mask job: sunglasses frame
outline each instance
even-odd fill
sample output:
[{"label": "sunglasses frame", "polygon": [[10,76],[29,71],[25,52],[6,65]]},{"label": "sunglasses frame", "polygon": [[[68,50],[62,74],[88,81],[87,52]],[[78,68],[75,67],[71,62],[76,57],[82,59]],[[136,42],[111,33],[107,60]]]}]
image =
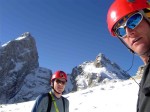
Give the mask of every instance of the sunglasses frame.
[{"label": "sunglasses frame", "polygon": [[[126,33],[125,34],[124,36],[120,36],[120,35],[118,35],[118,33],[116,33],[118,29],[119,28],[121,27],[124,28],[124,31],[126,27],[129,27],[127,26],[127,23],[131,17],[132,17],[137,14],[141,15],[141,19],[138,23],[132,30],[135,29],[141,22],[143,20],[143,17],[144,17],[142,13],[139,12],[134,13],[127,18],[126,21],[123,23],[123,25],[121,25],[118,28],[116,28],[117,24],[115,25],[115,27],[114,27],[114,32],[116,36],[122,39],[125,38],[126,35]],[[123,18],[120,20],[121,21]],[[126,16],[125,16],[126,17]],[[131,29],[131,28],[130,28]],[[126,31],[125,31],[126,32]]]}]

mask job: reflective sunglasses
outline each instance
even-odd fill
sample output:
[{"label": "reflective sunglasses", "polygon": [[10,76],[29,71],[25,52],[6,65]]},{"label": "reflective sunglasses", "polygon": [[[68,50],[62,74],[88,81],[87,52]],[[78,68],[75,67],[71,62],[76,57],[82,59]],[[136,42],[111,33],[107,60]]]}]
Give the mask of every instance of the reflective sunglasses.
[{"label": "reflective sunglasses", "polygon": [[65,85],[66,83],[66,81],[62,81],[58,79],[56,79],[56,83],[59,84]]},{"label": "reflective sunglasses", "polygon": [[[124,38],[126,35],[126,27],[131,28],[129,29],[134,29],[135,27],[139,25],[143,18],[143,15],[140,13],[138,12],[134,14],[128,17],[129,16],[125,16],[122,20],[117,23],[119,24],[117,24],[115,29],[114,32],[116,35],[117,36],[121,38]],[[120,27],[117,27],[118,26]]]}]

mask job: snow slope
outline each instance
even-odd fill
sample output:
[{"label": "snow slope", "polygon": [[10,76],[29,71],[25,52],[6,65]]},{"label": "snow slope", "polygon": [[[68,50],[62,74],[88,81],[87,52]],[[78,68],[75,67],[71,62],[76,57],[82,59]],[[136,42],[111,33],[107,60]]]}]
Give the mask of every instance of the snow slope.
[{"label": "snow slope", "polygon": [[[102,84],[96,87],[90,88],[76,92],[67,94],[65,95],[64,96],[69,99],[70,105],[70,112],[112,112],[136,112],[136,104],[138,93],[139,85],[132,80],[120,81],[122,80],[113,80],[110,82],[105,83],[107,84]],[[30,112],[32,108],[35,101],[30,101],[28,102],[20,103],[16,104],[4,105],[0,105],[0,112]],[[139,82],[139,80],[136,81]]]}]

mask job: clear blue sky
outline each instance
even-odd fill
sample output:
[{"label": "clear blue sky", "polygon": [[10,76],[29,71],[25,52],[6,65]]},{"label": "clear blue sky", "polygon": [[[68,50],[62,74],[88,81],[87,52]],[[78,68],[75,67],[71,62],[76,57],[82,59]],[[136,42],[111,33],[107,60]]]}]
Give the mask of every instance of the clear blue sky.
[{"label": "clear blue sky", "polygon": [[[72,69],[85,61],[90,61],[95,60],[96,56],[100,53],[102,53],[113,62],[117,63],[122,69],[126,70],[131,67],[132,59],[132,55],[120,41],[116,38],[111,36],[107,29],[106,18],[108,8],[113,1],[114,0],[0,0],[0,40],[1,44],[3,44],[18,37],[25,32],[30,32],[33,37],[35,38],[37,46],[39,57],[39,63],[41,67],[49,68],[54,72],[59,69],[63,70],[68,73],[71,73]],[[143,63],[139,57],[135,56],[134,64],[132,68],[128,73],[134,74],[137,70],[139,65],[142,65]]]}]

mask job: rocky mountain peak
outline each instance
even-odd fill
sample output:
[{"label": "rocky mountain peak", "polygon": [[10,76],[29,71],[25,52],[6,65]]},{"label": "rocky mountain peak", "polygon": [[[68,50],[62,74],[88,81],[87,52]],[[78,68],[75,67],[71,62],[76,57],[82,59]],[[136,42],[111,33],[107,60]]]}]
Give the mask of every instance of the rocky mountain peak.
[{"label": "rocky mountain peak", "polygon": [[31,37],[31,36],[30,32],[26,32],[22,34],[21,37]]},{"label": "rocky mountain peak", "polygon": [[111,63],[109,59],[106,58],[104,54],[100,53],[100,55],[99,53],[94,62],[95,67],[97,67],[97,68],[106,66],[106,64]]},{"label": "rocky mountain peak", "polygon": [[6,102],[17,93],[20,89],[24,79],[33,69],[39,67],[38,58],[38,54],[35,41],[33,37],[31,36],[29,32],[25,33],[16,39],[5,44],[0,48],[0,94],[0,99],[1,99]]},{"label": "rocky mountain peak", "polygon": [[108,80],[117,79],[124,80],[129,78],[129,74],[127,73],[123,70],[117,64],[112,62],[107,58],[106,58],[104,54],[100,53],[96,58],[94,61],[87,61],[74,68],[73,68],[71,76],[72,76],[72,80],[73,84],[74,85],[73,90],[85,89],[85,88],[98,85],[102,82],[107,79]]}]

